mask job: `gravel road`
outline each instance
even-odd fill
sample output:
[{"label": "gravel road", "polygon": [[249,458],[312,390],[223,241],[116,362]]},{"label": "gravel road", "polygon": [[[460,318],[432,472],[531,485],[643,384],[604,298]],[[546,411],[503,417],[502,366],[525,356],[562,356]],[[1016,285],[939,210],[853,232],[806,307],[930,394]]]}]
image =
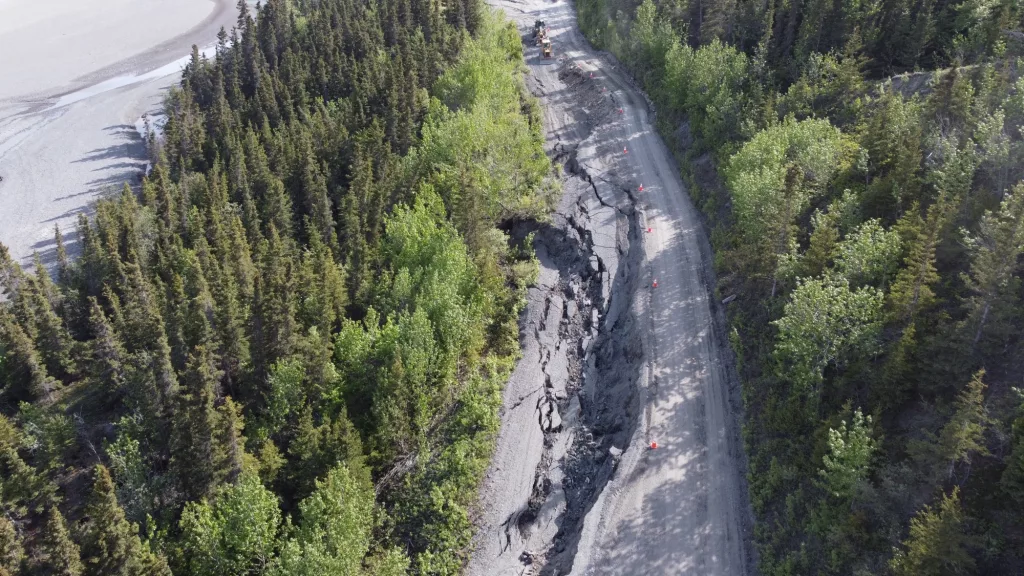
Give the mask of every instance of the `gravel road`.
[{"label": "gravel road", "polygon": [[721,307],[710,298],[714,283],[708,240],[663,141],[652,128],[648,102],[608,57],[596,53],[578,31],[572,4],[565,2],[492,0],[518,23],[527,41],[535,18],[548,23],[556,59],[540,59],[539,49],[528,43],[529,89],[542,100],[549,153],[566,166],[565,194],[551,225],[537,225],[535,243],[542,266],[539,285],[531,289],[522,332],[523,356],[507,387],[496,454],[481,491],[478,533],[468,572],[475,575],[638,575],[683,574],[722,576],[754,573],[750,537],[751,516],[743,473],[746,465],[736,423],[742,402],[724,333]]},{"label": "gravel road", "polygon": [[221,25],[229,29],[235,21],[235,1],[227,0],[0,0],[0,52],[19,56],[0,60],[0,148],[0,241],[8,246],[13,256],[26,264],[37,251],[46,263],[55,257],[54,226],[59,225],[73,253],[77,214],[90,212],[90,204],[104,193],[119,191],[124,182],[134,183],[146,164],[146,152],[135,125],[144,114],[158,112],[166,89],[180,80],[180,68],[175,61],[188,55],[193,44],[204,46],[212,44]]}]

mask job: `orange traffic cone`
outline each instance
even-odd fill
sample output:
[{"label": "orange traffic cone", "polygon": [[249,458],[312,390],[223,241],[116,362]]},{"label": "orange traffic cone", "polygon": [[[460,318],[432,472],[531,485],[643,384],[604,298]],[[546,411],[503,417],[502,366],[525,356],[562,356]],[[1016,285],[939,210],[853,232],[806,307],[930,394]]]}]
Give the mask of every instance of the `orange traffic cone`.
[{"label": "orange traffic cone", "polygon": [[642,186],[642,182],[639,186],[638,191],[642,192],[644,189],[643,184]]},{"label": "orange traffic cone", "polygon": [[628,154],[628,151],[626,147],[624,147],[623,152],[624,154]]},{"label": "orange traffic cone", "polygon": [[653,442],[653,441],[650,443],[650,447],[653,451],[653,449],[657,449],[658,445],[657,442]]},{"label": "orange traffic cone", "polygon": [[658,283],[656,279],[654,279],[653,282],[652,286],[653,288],[657,288],[658,287]]}]

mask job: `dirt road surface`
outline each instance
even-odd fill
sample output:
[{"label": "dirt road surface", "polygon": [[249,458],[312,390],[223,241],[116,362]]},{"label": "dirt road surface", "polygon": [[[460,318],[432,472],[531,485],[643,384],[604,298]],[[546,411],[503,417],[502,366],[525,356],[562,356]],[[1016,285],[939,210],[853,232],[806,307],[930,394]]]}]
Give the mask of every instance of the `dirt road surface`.
[{"label": "dirt road surface", "polygon": [[[507,386],[496,454],[482,488],[475,549],[468,570],[472,575],[673,575],[728,576],[754,573],[750,539],[751,516],[744,479],[745,462],[738,433],[739,391],[723,329],[721,308],[712,298],[711,252],[700,221],[661,138],[653,131],[650,105],[609,57],[596,53],[577,30],[573,6],[566,2],[491,0],[517,22],[527,42],[528,86],[543,104],[549,154],[566,166],[565,194],[551,224],[537,226],[535,244],[542,268],[538,286],[530,290],[522,337],[524,355]],[[534,20],[543,19],[549,28],[556,58],[542,59],[530,36]]]},{"label": "dirt road surface", "polygon": [[227,0],[0,0],[0,53],[17,56],[0,60],[0,239],[24,265],[35,251],[49,264],[55,256],[54,226],[58,224],[73,254],[77,214],[90,212],[90,204],[104,193],[118,192],[125,181],[134,183],[146,164],[145,148],[137,127],[143,114],[158,112],[166,89],[180,79],[181,65],[175,62],[188,55],[192,45],[206,46],[214,43],[220,26],[230,29],[235,21],[235,1]]}]

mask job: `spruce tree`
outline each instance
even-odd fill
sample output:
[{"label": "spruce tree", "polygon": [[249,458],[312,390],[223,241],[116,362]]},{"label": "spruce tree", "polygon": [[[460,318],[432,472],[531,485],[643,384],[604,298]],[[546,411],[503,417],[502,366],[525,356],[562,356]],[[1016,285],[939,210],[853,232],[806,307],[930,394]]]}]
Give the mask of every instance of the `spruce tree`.
[{"label": "spruce tree", "polygon": [[943,495],[937,507],[926,507],[911,520],[910,535],[890,563],[890,567],[895,576],[940,576],[973,574],[976,570],[975,562],[966,549],[973,541],[964,531],[965,516],[961,507],[958,488],[955,486],[951,494]]},{"label": "spruce tree", "polygon": [[217,382],[220,376],[214,365],[214,359],[207,349],[201,346],[196,348],[190,356],[174,415],[171,466],[183,491],[186,500],[198,500],[209,493],[215,482],[215,439],[216,413],[214,407]]},{"label": "spruce tree", "polygon": [[19,573],[23,559],[25,555],[21,538],[15,526],[8,518],[6,514],[0,514],[0,574],[6,574],[11,576],[15,576]]},{"label": "spruce tree", "polygon": [[948,222],[950,214],[950,202],[945,194],[940,194],[939,199],[928,209],[926,218],[921,218],[916,207],[912,207],[908,214],[899,222],[898,227],[907,250],[902,269],[898,273],[889,294],[889,306],[894,319],[908,323],[913,320],[920,311],[925,310],[935,304],[937,299],[931,287],[940,279],[935,267],[936,250],[941,240],[943,231]]},{"label": "spruce tree", "polygon": [[50,507],[43,531],[39,557],[36,562],[36,573],[42,576],[81,576],[84,571],[84,566],[81,560],[79,547],[71,540],[64,518],[56,507]]},{"label": "spruce tree", "polygon": [[989,455],[984,442],[984,435],[991,422],[984,400],[984,391],[986,387],[983,381],[985,370],[979,370],[958,396],[954,405],[954,412],[950,420],[943,428],[939,437],[939,446],[940,454],[946,464],[946,476],[952,479],[957,465],[962,464],[970,465],[972,455]]},{"label": "spruce tree", "polygon": [[62,233],[60,229],[59,225],[55,225],[54,233],[55,237],[57,268],[57,275],[58,281],[62,287],[69,287],[72,281],[71,274],[71,265],[64,242]]},{"label": "spruce tree", "polygon": [[81,550],[86,576],[148,576],[167,572],[162,567],[167,563],[152,553],[141,542],[137,526],[128,522],[117,500],[113,483],[108,470],[102,464],[97,464],[93,473],[93,485],[84,510],[84,519],[81,528]]},{"label": "spruce tree", "polygon": [[214,452],[213,456],[214,464],[215,480],[217,484],[234,484],[242,474],[246,454],[244,449],[246,440],[243,435],[244,423],[241,407],[230,398],[226,397],[221,405],[217,408]]},{"label": "spruce tree", "polygon": [[1019,270],[1018,259],[1024,251],[1024,185],[1018,185],[1013,192],[1005,196],[997,213],[987,212],[981,220],[978,235],[969,238],[972,256],[969,273],[962,276],[971,294],[965,303],[968,314],[964,327],[971,332],[970,339],[972,348],[976,347],[986,331],[1005,337],[1012,328],[1008,322],[1012,316],[1014,305],[1018,299],[1020,279],[1015,273]]},{"label": "spruce tree", "polygon": [[20,266],[13,260],[7,247],[2,243],[0,243],[0,295],[11,298],[17,293],[24,276]]},{"label": "spruce tree", "polygon": [[113,327],[95,298],[89,296],[90,310],[90,327],[94,337],[91,343],[92,355],[90,373],[97,384],[108,396],[112,397],[122,392],[125,384],[124,379],[124,363],[126,354]]},{"label": "spruce tree", "polygon": [[4,309],[0,308],[0,345],[5,351],[6,358],[4,373],[7,377],[5,382],[0,382],[4,394],[10,400],[48,397],[58,384],[50,377],[44,364],[32,341],[15,321]]},{"label": "spruce tree", "polygon": [[53,286],[46,271],[42,269],[41,276],[36,276],[35,280],[31,283],[34,288],[30,293],[35,314],[35,325],[37,329],[36,345],[49,373],[58,378],[65,379],[69,377],[73,371],[72,350],[72,339],[66,327],[54,308],[53,301],[56,297],[56,290]]}]

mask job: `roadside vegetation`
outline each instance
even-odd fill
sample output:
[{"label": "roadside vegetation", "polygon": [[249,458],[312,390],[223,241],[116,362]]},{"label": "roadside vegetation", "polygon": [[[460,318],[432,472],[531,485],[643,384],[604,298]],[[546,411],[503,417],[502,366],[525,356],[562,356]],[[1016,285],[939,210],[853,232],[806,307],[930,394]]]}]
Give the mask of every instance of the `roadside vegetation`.
[{"label": "roadside vegetation", "polygon": [[580,25],[594,44],[613,53],[644,87],[657,106],[659,128],[678,154],[694,200],[704,211],[715,248],[719,298],[736,297],[726,308],[746,405],[744,428],[760,570],[771,576],[814,574],[897,575],[1018,574],[1024,569],[1024,324],[1020,257],[1024,247],[1024,85],[1019,6],[1011,2],[837,3],[808,0],[784,3],[577,0]]},{"label": "roadside vegetation", "polygon": [[155,163],[138,194],[129,189],[99,203],[94,218],[79,219],[77,258],[68,259],[59,231],[55,282],[38,259],[34,270],[23,270],[0,248],[0,575],[341,575],[454,574],[460,572],[471,537],[471,507],[497,431],[501,387],[518,355],[518,314],[537,267],[528,245],[515,245],[497,225],[515,218],[544,217],[557,191],[543,147],[537,104],[525,91],[519,32],[475,0],[439,3],[422,1],[270,0],[252,15],[241,1],[237,27],[221,34],[215,59],[195,55],[167,100],[165,134],[151,142]]}]

